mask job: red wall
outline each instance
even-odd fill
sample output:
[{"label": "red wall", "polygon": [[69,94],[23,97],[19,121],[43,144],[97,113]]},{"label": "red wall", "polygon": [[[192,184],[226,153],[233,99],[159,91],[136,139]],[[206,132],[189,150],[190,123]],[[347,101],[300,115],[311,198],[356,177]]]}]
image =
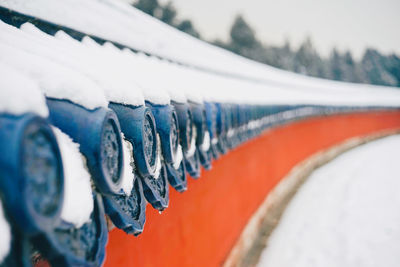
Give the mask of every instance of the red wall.
[{"label": "red wall", "polygon": [[188,191],[181,194],[171,189],[169,208],[161,214],[147,205],[147,220],[143,234],[138,237],[129,236],[117,229],[111,230],[107,251],[106,266],[163,266],[217,266],[222,264],[251,216],[274,186],[289,172],[292,167],[312,154],[341,142],[349,138],[390,129],[400,129],[400,111],[393,112],[387,111],[313,118],[278,127],[228,153],[215,162],[211,171],[203,171],[201,178],[197,181],[189,178]]}]

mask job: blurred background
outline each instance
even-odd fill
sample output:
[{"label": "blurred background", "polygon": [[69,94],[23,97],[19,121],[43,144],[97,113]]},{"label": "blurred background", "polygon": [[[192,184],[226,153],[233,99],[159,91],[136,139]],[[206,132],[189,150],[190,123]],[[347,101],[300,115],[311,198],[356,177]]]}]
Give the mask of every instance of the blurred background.
[{"label": "blurred background", "polygon": [[194,0],[139,0],[133,1],[125,0],[137,8],[180,30],[205,41],[216,45],[248,58],[279,68],[311,76],[342,81],[400,87],[400,36],[398,32],[400,24],[400,0],[372,0],[368,1],[356,0],[351,1],[341,0],[332,1],[294,0],[271,1],[253,0],[223,0],[219,1],[209,0],[198,1]]}]

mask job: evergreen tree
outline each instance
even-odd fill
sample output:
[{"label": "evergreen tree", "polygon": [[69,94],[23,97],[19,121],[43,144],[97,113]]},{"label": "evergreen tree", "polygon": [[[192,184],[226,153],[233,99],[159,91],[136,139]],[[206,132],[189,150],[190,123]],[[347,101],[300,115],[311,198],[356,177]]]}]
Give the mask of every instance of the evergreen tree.
[{"label": "evergreen tree", "polygon": [[330,59],[330,74],[329,78],[334,79],[332,80],[337,80],[339,81],[343,79],[344,75],[343,64],[344,66],[344,61],[339,52],[338,52],[335,47],[332,51]]},{"label": "evergreen tree", "polygon": [[179,23],[176,28],[180,30],[181,31],[185,32],[197,38],[200,38],[200,34],[199,33],[194,27],[191,21],[186,19]]},{"label": "evergreen tree", "polygon": [[154,16],[159,6],[158,0],[138,0],[134,5],[135,7],[152,16]]},{"label": "evergreen tree", "polygon": [[365,75],[360,65],[354,60],[352,55],[350,51],[348,51],[344,54],[343,59],[344,64],[343,73],[343,77],[342,81],[352,82],[356,83],[360,83],[365,82]]},{"label": "evergreen tree", "polygon": [[[328,59],[322,59],[314,47],[310,38],[306,38],[297,51],[293,51],[288,40],[283,46],[271,46],[263,45],[256,37],[255,32],[242,16],[238,15],[235,19],[230,30],[230,41],[226,43],[217,39],[211,43],[213,44],[248,58],[279,68],[317,77],[326,78],[347,82],[370,83],[380,85],[400,86],[400,57],[396,55],[383,56],[376,49],[367,49],[361,61],[355,61],[350,51],[341,54],[338,50],[334,49]],[[155,17],[172,26],[197,38],[202,38],[190,20],[176,21],[177,12],[171,1],[165,4],[160,6],[158,0],[137,0],[134,6],[148,14]]]},{"label": "evergreen tree", "polygon": [[279,67],[286,70],[293,70],[293,57],[294,57],[289,40],[286,40],[284,45],[280,50],[278,53],[279,55],[279,62],[277,65],[281,66]]},{"label": "evergreen tree", "polygon": [[160,20],[170,25],[174,25],[175,19],[177,13],[175,8],[172,3],[172,2],[169,1],[168,3],[162,6],[161,7],[161,15]]},{"label": "evergreen tree", "polygon": [[216,39],[210,43],[221,48],[229,50],[231,49],[230,45],[219,39]]},{"label": "evergreen tree", "polygon": [[293,67],[294,71],[300,73],[318,77],[326,77],[326,72],[323,67],[324,65],[322,60],[315,49],[309,36],[301,45],[296,53],[294,57],[294,65]]},{"label": "evergreen tree", "polygon": [[363,70],[366,74],[370,83],[380,85],[397,86],[397,79],[390,73],[385,69],[385,59],[377,50],[373,49],[367,49],[362,59]]},{"label": "evergreen tree", "polygon": [[397,86],[400,87],[400,57],[394,54],[393,54],[386,57],[385,62],[385,68],[397,81]]},{"label": "evergreen tree", "polygon": [[356,65],[350,52],[348,50],[343,56],[343,64],[344,64],[342,72],[343,72],[343,75],[342,80],[345,81],[350,82],[354,82],[356,78],[355,75],[355,65]]},{"label": "evergreen tree", "polygon": [[244,19],[241,15],[238,15],[235,19],[230,31],[231,43],[231,47],[234,52],[242,53],[246,50],[252,49],[257,47],[259,43],[258,42],[255,36],[255,35],[254,31]]},{"label": "evergreen tree", "polygon": [[152,16],[157,18],[166,23],[171,25],[179,30],[187,33],[195,37],[200,39],[201,37],[199,33],[195,28],[193,24],[190,20],[186,19],[178,23],[175,22],[177,12],[171,1],[165,3],[167,4],[160,6],[158,0],[138,0],[133,6]]}]

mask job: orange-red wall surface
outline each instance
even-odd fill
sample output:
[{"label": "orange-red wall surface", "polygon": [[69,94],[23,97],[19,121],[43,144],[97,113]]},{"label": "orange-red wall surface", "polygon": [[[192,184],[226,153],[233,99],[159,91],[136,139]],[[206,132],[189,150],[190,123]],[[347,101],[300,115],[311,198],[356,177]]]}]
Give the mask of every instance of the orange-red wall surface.
[{"label": "orange-red wall surface", "polygon": [[159,267],[178,266],[221,266],[240,235],[247,222],[271,190],[294,166],[314,153],[340,143],[349,138],[371,134],[386,130],[400,129],[400,111],[384,111],[311,118],[277,127],[246,143],[214,162],[212,170],[203,172],[198,180],[189,179],[187,192],[179,193],[170,188],[170,206],[161,215],[149,205],[147,206],[145,230],[139,237],[130,236],[117,229],[111,230],[107,250],[105,267],[138,266],[155,266]]}]

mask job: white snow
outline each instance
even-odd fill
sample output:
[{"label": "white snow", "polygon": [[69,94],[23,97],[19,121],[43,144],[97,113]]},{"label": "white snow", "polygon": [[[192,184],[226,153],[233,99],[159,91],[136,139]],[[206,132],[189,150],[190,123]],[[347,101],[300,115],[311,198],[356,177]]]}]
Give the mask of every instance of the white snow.
[{"label": "white snow", "polygon": [[1,235],[0,242],[0,265],[2,262],[9,253],[11,248],[11,240],[12,238],[11,233],[11,229],[9,225],[7,220],[6,220],[1,201],[0,202],[0,237]]},{"label": "white snow", "polygon": [[133,151],[133,146],[129,141],[125,140],[123,133],[121,133],[121,137],[123,140],[123,163],[122,186],[123,193],[128,196],[130,196],[132,190],[135,177],[133,169],[134,164]]},{"label": "white snow", "polygon": [[[216,145],[218,143],[218,139],[215,137],[211,139],[211,144]],[[240,130],[240,129],[239,128],[239,130]]]},{"label": "white snow", "polygon": [[[209,131],[206,131],[204,136],[202,144],[200,145],[200,149],[205,152],[209,150],[211,144],[210,135]],[[228,137],[231,137],[232,135],[231,136],[229,135],[230,131],[228,131]]]},{"label": "white snow", "polygon": [[400,262],[400,196],[399,192],[400,184],[400,165],[398,160],[400,155],[400,135],[385,138],[359,147],[347,152],[315,171],[297,193],[285,211],[279,224],[270,237],[268,245],[262,254],[258,267],[276,266],[285,267],[311,267],[315,266],[334,267],[366,267],[373,266],[398,267]]},{"label": "white snow", "polygon": [[196,130],[194,127],[192,137],[190,141],[190,148],[186,151],[185,156],[189,158],[190,157],[191,157],[195,154],[196,148]]},{"label": "white snow", "polygon": [[[358,85],[313,78],[280,70],[240,57],[229,52],[196,39],[154,19],[129,5],[115,0],[66,0],[62,1],[44,0],[3,0],[1,5],[25,13],[49,20],[91,34],[115,41],[140,50],[152,53],[214,73],[206,72],[143,56],[143,70],[137,78],[139,84],[150,91],[157,87],[167,91],[172,99],[180,99],[174,101],[183,102],[187,99],[197,101],[201,99],[222,101],[224,102],[277,104],[282,103],[293,104],[370,105],[399,106],[400,100],[400,91],[388,87],[365,85]],[[151,68],[146,67],[147,62]],[[149,93],[150,97],[156,95]],[[200,92],[197,96],[194,92]]]},{"label": "white snow", "polygon": [[168,93],[164,90],[160,90],[155,87],[150,89],[145,88],[143,89],[143,93],[146,100],[154,104],[162,105],[166,105],[170,104],[170,97]]},{"label": "white snow", "polygon": [[61,64],[69,67],[90,79],[97,84],[97,93],[101,95],[100,91],[103,91],[108,101],[112,101],[118,103],[136,105],[140,105],[145,104],[140,89],[130,77],[129,68],[120,63],[124,62],[116,60],[121,57],[118,53],[119,49],[109,46],[102,47],[93,41],[90,46],[85,45],[69,36],[64,32],[60,31],[56,33],[55,38],[43,32],[30,23],[26,23],[21,26],[21,30],[28,33],[39,41],[43,41],[46,45],[58,50],[63,53],[50,53],[46,50],[36,50],[40,55],[48,59],[60,62]]},{"label": "white snow", "polygon": [[[86,0],[82,9],[88,8],[85,14],[86,22],[72,22],[75,26],[88,32],[92,26],[103,33],[105,37],[115,37],[123,42],[136,42],[140,35],[150,47],[159,42],[158,50],[175,57],[196,66],[210,70],[216,68],[217,74],[173,63],[139,53],[134,53],[127,49],[120,50],[108,41],[102,46],[86,36],[81,43],[61,31],[54,37],[46,34],[27,22],[21,26],[21,30],[0,22],[0,61],[13,66],[24,72],[37,82],[47,96],[68,99],[89,108],[107,105],[107,101],[133,105],[142,105],[145,99],[155,104],[168,104],[171,100],[182,103],[189,101],[200,103],[204,100],[235,103],[264,104],[307,104],[364,106],[368,105],[391,106],[400,106],[400,90],[384,87],[348,84],[311,78],[278,70],[238,57],[180,33],[150,18],[131,7],[112,3],[107,0],[100,1]],[[39,0],[34,6],[22,0],[5,1],[3,5],[23,9],[27,12],[32,9],[49,19],[54,15],[43,14],[35,9],[35,5],[43,4],[43,9],[53,13],[55,7],[65,8],[64,15],[60,15],[60,21],[65,19],[64,24],[69,24],[69,16],[76,16],[77,21],[81,19],[77,17],[81,10],[69,9],[68,4],[73,5],[75,0],[56,1],[51,3],[46,0]],[[112,33],[105,32],[109,25],[100,30],[97,25],[92,24],[97,16],[96,10],[102,12],[104,19],[97,23],[102,25],[106,21],[115,26]],[[181,46],[181,42],[192,47],[187,55],[184,48],[177,54],[171,43]],[[128,30],[139,29],[139,25],[149,33],[142,32],[136,37],[132,32],[128,34]],[[121,21],[114,21],[111,15],[120,16]],[[231,72],[234,76],[221,75],[221,72]],[[164,30],[163,39],[157,39]],[[204,61],[199,63],[198,56]]]},{"label": "white snow", "polygon": [[183,159],[183,154],[182,147],[179,143],[178,147],[173,164],[174,169],[178,170],[179,167]]},{"label": "white snow", "polygon": [[157,142],[156,159],[156,168],[154,174],[154,178],[156,179],[160,178],[161,171],[162,167],[161,156],[162,158],[161,151],[161,142],[159,134],[157,134]]},{"label": "white snow", "polygon": [[[144,83],[147,86],[142,86],[139,82],[143,81],[140,77],[144,76],[150,77],[144,81],[152,80],[149,74],[154,76],[154,72],[149,71],[143,76],[142,66],[138,65],[137,61],[137,56],[130,52],[124,52],[108,42],[101,46],[89,37],[85,37],[82,42],[77,41],[62,31],[56,33],[55,38],[41,31],[30,23],[26,23],[21,26],[21,30],[46,43],[46,46],[51,46],[57,48],[61,53],[53,53],[43,49],[35,51],[45,58],[59,62],[63,65],[67,66],[85,76],[97,84],[98,90],[103,92],[108,101],[136,106],[144,104],[144,94],[148,100],[156,104],[169,104],[170,99],[167,93],[158,87],[152,87],[148,89],[150,82]],[[138,67],[140,71],[137,71]]]},{"label": "white snow", "polygon": [[[131,64],[128,60],[128,58],[123,56],[122,51],[109,43],[102,46],[99,45],[93,40],[86,36],[83,41],[83,46],[80,42],[75,41],[81,50],[77,54],[80,59],[84,59],[87,64],[91,66],[91,73],[87,73],[100,83],[105,94],[109,101],[137,106],[144,104],[144,98],[142,93],[143,89],[137,82],[135,78],[135,74],[132,69]],[[86,72],[88,71],[84,66],[81,71]],[[60,38],[59,33],[56,37]]]},{"label": "white snow", "polygon": [[[0,21],[0,62],[13,67],[28,76],[37,83],[46,96],[62,99],[68,99],[89,109],[100,107],[106,107],[108,103],[96,84],[91,80],[82,74],[72,69],[65,64],[59,64],[64,62],[59,58],[69,58],[68,52],[63,50],[61,46],[54,45],[45,38],[36,36],[33,34],[25,32]],[[47,58],[42,55],[49,55]]]},{"label": "white snow", "polygon": [[29,112],[35,113],[43,117],[48,117],[48,110],[46,105],[44,96],[35,82],[19,72],[18,71],[0,63],[0,71],[1,75],[0,82],[0,113],[8,113],[18,115]]},{"label": "white snow", "polygon": [[71,138],[56,127],[52,127],[56,136],[61,153],[64,171],[64,202],[62,210],[61,217],[64,221],[71,223],[78,228],[88,221],[93,210],[93,200],[90,176],[79,150],[79,144],[73,142]]}]

